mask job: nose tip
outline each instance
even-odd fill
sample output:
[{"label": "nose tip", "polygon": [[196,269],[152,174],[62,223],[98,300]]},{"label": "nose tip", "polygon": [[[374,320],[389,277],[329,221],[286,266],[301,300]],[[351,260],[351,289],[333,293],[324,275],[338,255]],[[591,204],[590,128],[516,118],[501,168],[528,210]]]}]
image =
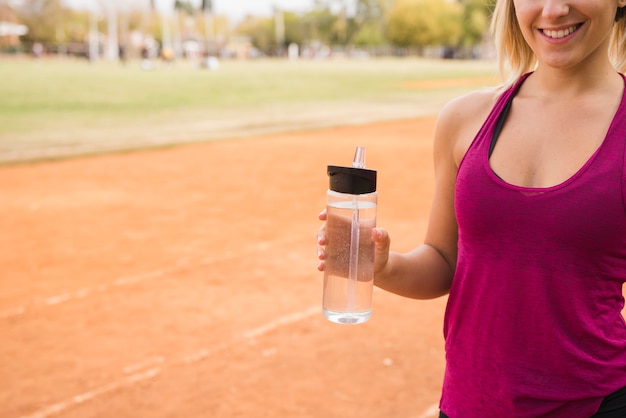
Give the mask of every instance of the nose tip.
[{"label": "nose tip", "polygon": [[569,6],[568,1],[564,0],[548,0],[544,6],[542,14],[544,17],[551,18],[559,17],[567,15],[569,12]]}]

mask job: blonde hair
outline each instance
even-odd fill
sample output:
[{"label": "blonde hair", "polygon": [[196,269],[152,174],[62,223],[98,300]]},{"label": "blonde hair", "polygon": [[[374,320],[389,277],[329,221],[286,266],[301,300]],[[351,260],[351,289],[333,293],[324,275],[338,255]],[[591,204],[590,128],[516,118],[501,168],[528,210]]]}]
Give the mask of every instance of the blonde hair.
[{"label": "blonde hair", "polygon": [[[495,42],[495,46],[498,56],[500,72],[505,86],[509,86],[516,80],[524,74],[535,69],[537,64],[537,57],[524,38],[518,23],[513,0],[495,0],[495,6],[491,23],[491,31]],[[617,71],[622,72],[626,71],[626,18],[621,18],[614,24],[611,36],[611,41],[609,49],[609,57]]]}]

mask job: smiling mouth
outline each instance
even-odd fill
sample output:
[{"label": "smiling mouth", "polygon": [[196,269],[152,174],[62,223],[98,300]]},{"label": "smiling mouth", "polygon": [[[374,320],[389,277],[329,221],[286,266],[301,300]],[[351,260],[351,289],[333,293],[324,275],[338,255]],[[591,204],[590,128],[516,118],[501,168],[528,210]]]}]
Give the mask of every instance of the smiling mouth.
[{"label": "smiling mouth", "polygon": [[582,25],[583,24],[577,24],[569,27],[565,29],[560,30],[556,30],[542,29],[541,32],[548,37],[554,39],[560,39],[565,37],[577,31]]}]

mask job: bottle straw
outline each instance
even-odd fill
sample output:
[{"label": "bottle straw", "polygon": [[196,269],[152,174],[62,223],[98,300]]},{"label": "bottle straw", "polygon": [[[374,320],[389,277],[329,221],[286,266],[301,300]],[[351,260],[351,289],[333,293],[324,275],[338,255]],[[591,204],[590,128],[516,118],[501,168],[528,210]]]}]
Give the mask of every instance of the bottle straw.
[{"label": "bottle straw", "polygon": [[[354,313],[356,309],[358,278],[359,245],[360,237],[360,225],[358,201],[358,196],[354,194],[353,198],[350,247],[350,255],[348,279],[347,304],[347,313]],[[365,164],[366,152],[364,147],[359,146],[356,149],[352,165],[355,168],[365,168]]]},{"label": "bottle straw", "polygon": [[352,167],[357,168],[365,168],[366,150],[364,147],[358,146],[356,149],[352,165]]}]

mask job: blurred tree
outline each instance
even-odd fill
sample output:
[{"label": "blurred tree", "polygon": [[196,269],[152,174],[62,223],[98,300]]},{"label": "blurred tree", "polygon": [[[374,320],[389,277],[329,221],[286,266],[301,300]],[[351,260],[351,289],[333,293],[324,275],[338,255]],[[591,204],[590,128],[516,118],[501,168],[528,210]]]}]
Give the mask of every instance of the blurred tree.
[{"label": "blurred tree", "polygon": [[390,4],[390,0],[357,0],[355,15],[353,19],[353,26],[354,30],[350,39],[352,44],[359,46],[379,46],[386,43],[386,38],[385,34],[386,30],[385,23],[388,10]]},{"label": "blurred tree", "polygon": [[339,7],[338,14],[337,12],[332,27],[333,35],[332,37],[334,41],[333,43],[337,45],[347,45],[353,28],[352,19],[348,23],[347,16],[347,9],[345,4],[340,4]]},{"label": "blurred tree", "polygon": [[217,47],[215,44],[215,17],[213,11],[213,0],[202,0],[200,6],[200,10],[202,11],[204,31],[205,45],[205,50],[208,55],[213,55],[216,51]]},{"label": "blurred tree", "polygon": [[202,0],[201,5],[201,10],[206,11],[212,13],[213,11],[213,1],[211,0]]},{"label": "blurred tree", "polygon": [[[283,12],[284,31],[283,42],[277,43],[277,19],[249,17],[236,28],[236,32],[248,36],[254,46],[267,54],[272,54],[292,43],[303,45],[315,43],[330,46],[346,46],[353,45],[361,47],[379,46],[390,43],[399,46],[422,46],[436,45],[453,47],[461,51],[469,51],[483,39],[493,7],[493,2],[482,0],[314,0],[312,11],[300,14]],[[17,3],[18,18],[29,27],[29,33],[22,38],[28,43],[39,42],[50,44],[68,42],[84,42],[87,37],[89,17],[87,13],[66,8],[62,0],[28,0]],[[229,32],[227,21],[223,25],[213,13],[214,0],[174,0],[174,9],[202,20],[207,44],[215,48],[218,42],[223,43]],[[159,41],[163,41],[162,29],[154,8],[156,0],[150,0],[151,11],[121,17],[125,30],[140,29],[151,34]],[[105,31],[107,27],[105,20],[98,19],[98,30]]]},{"label": "blurred tree", "polygon": [[142,24],[142,28],[143,32],[159,42],[162,42],[162,29],[160,19],[157,11],[152,11],[146,16],[145,16]]},{"label": "blurred tree", "polygon": [[88,38],[89,26],[89,14],[84,11],[71,10],[68,20],[65,21],[63,25],[65,38],[67,42],[78,42],[76,43],[84,42]]},{"label": "blurred tree", "polygon": [[490,17],[493,10],[493,4],[485,2],[484,0],[459,0],[463,7],[462,28],[463,32],[460,47],[471,47],[477,45],[482,41],[483,37],[489,26]]},{"label": "blurred tree", "polygon": [[248,37],[253,46],[267,54],[275,47],[274,32],[274,27],[273,19],[265,18],[260,18],[251,16],[247,16],[236,28],[237,33]]},{"label": "blurred tree", "polygon": [[462,36],[462,29],[461,20],[463,13],[462,4],[450,2],[446,0],[399,0],[393,7],[388,17],[387,24],[388,29],[387,34],[390,41],[394,44],[401,47],[450,46],[457,46]]},{"label": "blurred tree", "polygon": [[313,10],[307,13],[302,17],[301,21],[303,33],[307,43],[318,42],[325,45],[335,45],[339,43],[339,40],[337,36],[337,24],[338,16],[332,13],[329,7],[328,7],[318,0]]},{"label": "blurred tree", "polygon": [[64,27],[67,22],[71,20],[71,14],[70,9],[64,7],[61,0],[31,0],[21,3],[17,8],[17,13],[20,19],[29,29],[28,33],[22,38],[28,42],[56,43],[59,29]]},{"label": "blurred tree", "polygon": [[306,43],[318,42],[327,45],[348,46],[346,45],[375,46],[386,43],[385,29],[386,15],[393,4],[397,0],[314,0],[312,10],[299,17],[303,35]]},{"label": "blurred tree", "polygon": [[374,47],[384,45],[387,43],[384,26],[382,24],[375,22],[367,22],[362,24],[358,30],[354,35],[352,40],[352,44],[359,47]]},{"label": "blurred tree", "polygon": [[144,17],[145,12],[140,10],[132,10],[127,14],[126,18],[128,30],[132,31],[141,29],[143,25]]},{"label": "blurred tree", "polygon": [[283,12],[285,29],[284,40],[285,46],[292,44],[302,45],[305,41],[304,32],[299,15],[292,12]]},{"label": "blurred tree", "polygon": [[253,46],[268,55],[274,55],[287,46],[293,43],[302,45],[305,39],[305,33],[301,18],[297,14],[290,12],[283,12],[284,32],[282,41],[283,45],[279,45],[276,36],[276,20],[273,18],[261,18],[249,16],[237,26],[236,32],[242,35],[248,36]]},{"label": "blurred tree", "polygon": [[184,12],[189,15],[194,15],[195,13],[195,9],[191,2],[184,0],[175,0],[174,6],[174,10],[182,12]]}]

